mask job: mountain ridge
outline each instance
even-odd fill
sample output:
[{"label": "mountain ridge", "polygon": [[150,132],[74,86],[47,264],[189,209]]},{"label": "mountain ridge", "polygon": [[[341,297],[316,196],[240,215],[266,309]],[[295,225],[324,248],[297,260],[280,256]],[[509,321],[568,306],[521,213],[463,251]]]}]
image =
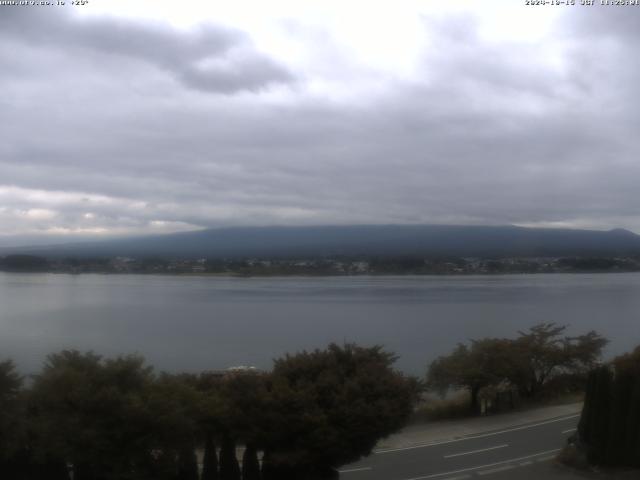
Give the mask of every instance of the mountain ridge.
[{"label": "mountain ridge", "polygon": [[605,231],[555,228],[537,228],[508,225],[334,225],[330,226],[313,226],[227,227],[169,234],[33,247],[1,248],[0,254],[26,253],[52,257],[112,257],[116,256],[188,258],[279,257],[377,256],[454,256],[477,257],[607,256],[640,254],[640,236],[626,229],[614,229]]}]

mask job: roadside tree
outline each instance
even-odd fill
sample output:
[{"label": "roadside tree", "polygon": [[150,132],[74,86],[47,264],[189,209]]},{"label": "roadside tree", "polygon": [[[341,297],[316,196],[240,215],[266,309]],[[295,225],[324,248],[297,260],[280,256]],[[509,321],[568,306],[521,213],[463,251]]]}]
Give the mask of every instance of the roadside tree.
[{"label": "roadside tree", "polygon": [[171,402],[169,392],[175,391],[163,385],[155,385],[152,371],[139,356],[130,356],[104,360],[98,354],[64,351],[48,357],[41,373],[35,378],[32,390],[32,413],[31,418],[38,456],[60,459],[72,465],[75,480],[115,480],[165,478],[165,473],[159,464],[174,469],[174,460],[168,457],[163,441],[175,438],[184,430],[180,416],[176,422],[176,402]]},{"label": "roadside tree", "polygon": [[410,416],[418,391],[417,382],[392,369],[396,357],[379,347],[365,348],[350,344],[341,346],[332,343],[327,349],[290,355],[276,360],[270,379],[268,405],[264,412],[267,423],[263,464],[263,479],[270,480],[337,478],[336,468],[370,453],[378,440],[401,428]]},{"label": "roadside tree", "polygon": [[517,388],[521,396],[531,398],[538,396],[549,380],[559,375],[581,375],[586,380],[587,373],[597,364],[607,340],[594,331],[590,331],[586,334],[574,337],[563,335],[567,327],[551,323],[542,323],[532,327],[527,331],[518,332],[520,336],[512,343],[513,350],[510,358],[509,379]]},{"label": "roadside tree", "polygon": [[0,477],[9,479],[26,478],[27,461],[26,438],[26,414],[22,389],[23,379],[16,371],[15,366],[11,360],[0,362]]},{"label": "roadside tree", "polygon": [[427,373],[427,386],[443,395],[451,389],[468,389],[470,399],[469,408],[472,413],[480,413],[479,396],[481,390],[489,386],[500,384],[508,375],[508,371],[511,367],[512,353],[512,341],[505,339],[488,339],[472,340],[469,346],[460,343],[449,355],[441,356],[432,362]]},{"label": "roadside tree", "polygon": [[267,379],[268,375],[262,372],[248,369],[229,372],[221,378],[219,390],[222,401],[221,416],[222,448],[220,458],[220,480],[239,480],[241,475],[236,456],[236,445],[241,444],[246,448],[243,457],[242,479],[251,480],[258,462],[257,453],[259,447],[265,443],[265,439],[268,434],[264,418],[267,401]]},{"label": "roadside tree", "polygon": [[459,344],[450,354],[439,357],[430,364],[427,374],[427,384],[429,388],[443,394],[451,389],[467,389],[470,395],[470,410],[474,413],[479,412],[479,395],[482,389],[505,386],[515,388],[522,398],[534,398],[539,396],[551,381],[555,381],[554,388],[561,384],[584,387],[588,371],[596,365],[607,341],[594,331],[575,337],[563,335],[567,327],[549,323],[542,323],[531,327],[528,331],[520,332],[516,339],[487,338],[471,341],[469,345]]},{"label": "roadside tree", "polygon": [[585,453],[590,463],[598,465],[635,467],[640,469],[640,346],[632,352],[618,357],[610,364],[601,366],[591,371],[589,378],[582,414],[578,427],[578,435],[574,441]]}]

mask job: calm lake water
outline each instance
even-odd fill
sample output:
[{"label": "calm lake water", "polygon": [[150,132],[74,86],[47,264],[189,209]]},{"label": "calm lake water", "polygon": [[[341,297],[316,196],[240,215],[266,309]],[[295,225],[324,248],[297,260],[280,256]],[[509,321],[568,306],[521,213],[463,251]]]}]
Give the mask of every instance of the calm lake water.
[{"label": "calm lake water", "polygon": [[570,325],[570,333],[581,333],[594,328],[611,339],[606,355],[618,354],[640,343],[640,274],[563,275],[450,276],[295,278],[242,278],[109,275],[0,274],[0,358],[12,357],[24,373],[37,370],[47,354],[64,348],[90,349],[104,355],[139,352],[159,369],[196,371],[248,364],[269,369],[272,359],[285,353],[325,346],[329,342],[353,341],[365,345],[381,344],[400,355],[397,366],[408,373],[422,374],[431,359],[452,349],[456,343],[485,336],[512,336],[538,322],[553,321]]}]

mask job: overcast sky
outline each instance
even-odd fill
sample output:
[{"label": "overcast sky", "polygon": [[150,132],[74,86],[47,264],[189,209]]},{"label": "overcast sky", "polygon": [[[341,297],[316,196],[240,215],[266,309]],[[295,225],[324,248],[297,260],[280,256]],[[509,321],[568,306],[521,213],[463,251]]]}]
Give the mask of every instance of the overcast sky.
[{"label": "overcast sky", "polygon": [[394,223],[501,224],[640,229],[640,54],[640,7],[526,6],[524,0],[363,2],[355,1],[193,1],[91,0],[82,6],[0,6],[0,243],[175,231],[217,226]]}]

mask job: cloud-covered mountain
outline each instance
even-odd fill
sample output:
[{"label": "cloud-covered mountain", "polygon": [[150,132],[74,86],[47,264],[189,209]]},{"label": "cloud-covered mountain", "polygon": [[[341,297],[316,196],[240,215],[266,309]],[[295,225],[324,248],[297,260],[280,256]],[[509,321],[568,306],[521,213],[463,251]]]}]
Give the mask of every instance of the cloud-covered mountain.
[{"label": "cloud-covered mountain", "polygon": [[207,230],[173,234],[33,248],[5,249],[4,253],[26,252],[55,257],[65,256],[88,257],[92,256],[177,257],[189,258],[208,257],[312,257],[346,255],[351,256],[402,256],[406,255],[439,256],[449,255],[490,257],[527,256],[608,256],[640,254],[640,236],[626,230],[619,229],[607,231],[560,229],[540,229],[509,226],[385,225],[363,225],[357,226],[272,227],[243,227]]}]

